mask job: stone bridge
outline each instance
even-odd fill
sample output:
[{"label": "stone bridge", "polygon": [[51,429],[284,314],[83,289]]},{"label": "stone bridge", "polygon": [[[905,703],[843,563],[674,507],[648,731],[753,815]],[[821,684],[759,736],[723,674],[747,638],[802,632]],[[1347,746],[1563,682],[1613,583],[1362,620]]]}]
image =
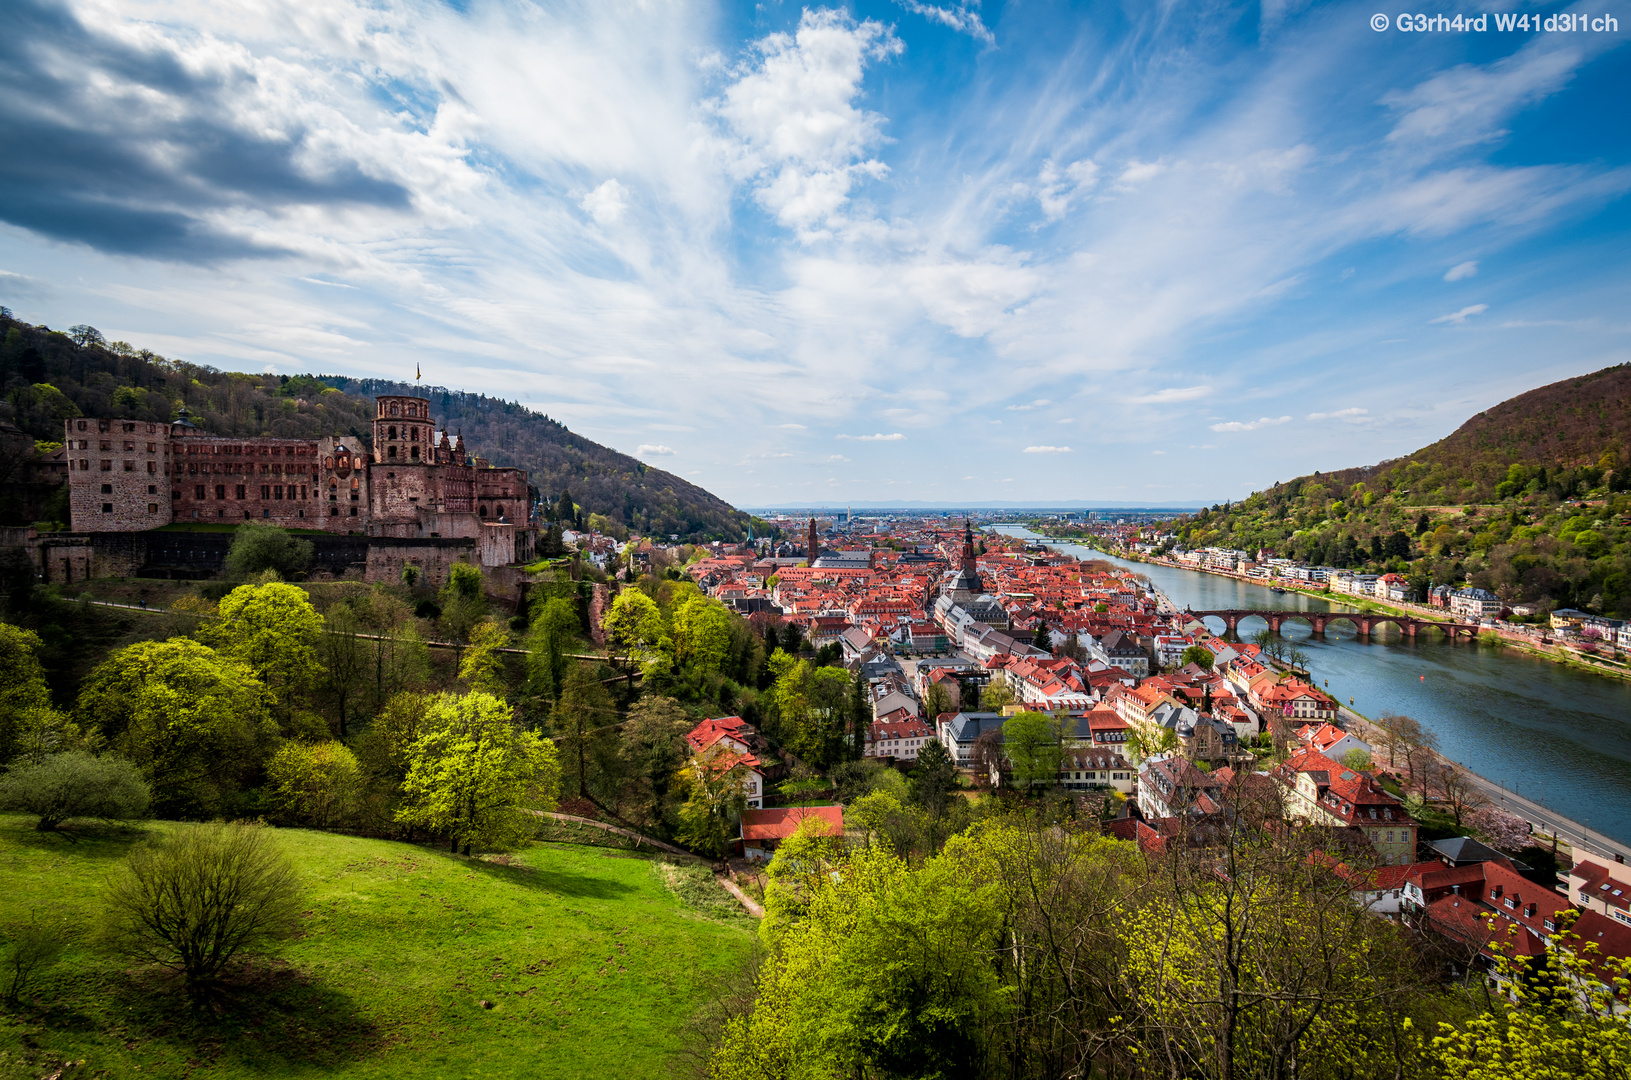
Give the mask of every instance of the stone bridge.
[{"label": "stone bridge", "polygon": [[1238,624],[1247,617],[1263,618],[1274,632],[1279,633],[1283,624],[1291,620],[1299,620],[1309,625],[1315,634],[1323,634],[1329,625],[1341,621],[1349,622],[1361,637],[1368,637],[1377,626],[1386,623],[1394,624],[1407,638],[1415,638],[1422,629],[1436,629],[1453,640],[1461,636],[1476,638],[1480,629],[1478,624],[1446,622],[1380,613],[1321,612],[1255,609],[1200,611],[1186,609],[1185,614],[1195,618],[1217,617],[1226,624],[1228,633],[1238,636]]}]

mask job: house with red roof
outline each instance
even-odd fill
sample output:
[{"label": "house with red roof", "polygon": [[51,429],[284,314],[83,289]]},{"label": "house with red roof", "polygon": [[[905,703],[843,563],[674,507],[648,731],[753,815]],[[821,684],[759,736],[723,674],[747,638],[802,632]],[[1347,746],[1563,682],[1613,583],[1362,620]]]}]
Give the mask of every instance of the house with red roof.
[{"label": "house with red roof", "polygon": [[1335,826],[1361,829],[1383,864],[1396,865],[1416,862],[1417,828],[1399,800],[1379,786],[1371,775],[1355,771],[1305,746],[1272,770],[1271,775],[1287,790],[1286,807],[1294,818]]},{"label": "house with red roof", "polygon": [[742,770],[742,789],[749,808],[761,807],[772,768],[761,755],[768,751],[768,745],[754,727],[738,716],[705,719],[685,736],[694,759],[705,759],[709,768],[724,771],[740,766]]},{"label": "house with red roof", "polygon": [[1407,869],[1402,890],[1402,910],[1406,922],[1423,929],[1430,929],[1477,948],[1487,958],[1493,958],[1499,946],[1518,958],[1539,956],[1562,922],[1561,914],[1571,909],[1566,897],[1524,878],[1505,857],[1459,866],[1447,866],[1440,862],[1418,863]]},{"label": "house with red roof", "polygon": [[842,806],[833,805],[784,807],[769,809],[750,809],[743,812],[738,850],[744,857],[763,859],[769,858],[780,843],[791,837],[806,820],[816,822],[812,827],[830,835],[842,836],[844,829]]}]

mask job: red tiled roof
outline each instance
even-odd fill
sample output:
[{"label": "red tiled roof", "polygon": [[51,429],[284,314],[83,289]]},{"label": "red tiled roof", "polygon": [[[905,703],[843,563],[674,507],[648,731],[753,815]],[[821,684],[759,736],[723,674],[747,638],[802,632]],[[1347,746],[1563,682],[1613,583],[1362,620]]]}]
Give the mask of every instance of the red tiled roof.
[{"label": "red tiled roof", "polygon": [[828,835],[841,835],[843,831],[842,807],[837,805],[779,808],[758,810],[752,809],[744,810],[742,818],[742,836],[744,840],[785,839],[792,836],[802,822],[808,819],[824,822]]}]

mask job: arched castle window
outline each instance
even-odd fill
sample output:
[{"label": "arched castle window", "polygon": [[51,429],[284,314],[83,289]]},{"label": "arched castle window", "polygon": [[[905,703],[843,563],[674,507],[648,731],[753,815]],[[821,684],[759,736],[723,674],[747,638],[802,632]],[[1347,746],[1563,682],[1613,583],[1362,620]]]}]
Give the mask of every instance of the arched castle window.
[{"label": "arched castle window", "polygon": [[398,405],[394,402],[389,405],[389,415],[393,417],[398,416]]},{"label": "arched castle window", "polygon": [[478,513],[480,517],[485,518],[488,516],[487,507],[484,505],[478,507]]},{"label": "arched castle window", "polygon": [[397,428],[391,425],[388,429],[388,439],[393,440],[397,439]]},{"label": "arched castle window", "polygon": [[418,460],[420,455],[419,447],[414,445],[411,449],[410,456],[413,460]]}]

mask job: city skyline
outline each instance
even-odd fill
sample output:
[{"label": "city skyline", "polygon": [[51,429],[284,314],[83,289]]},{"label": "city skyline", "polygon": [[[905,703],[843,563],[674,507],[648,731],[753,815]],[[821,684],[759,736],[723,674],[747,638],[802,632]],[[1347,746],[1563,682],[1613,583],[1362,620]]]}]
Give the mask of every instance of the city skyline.
[{"label": "city skyline", "polygon": [[1557,379],[1626,361],[1628,130],[1607,107],[1631,85],[1624,33],[1414,33],[1372,30],[1370,7],[1288,3],[1166,10],[901,0],[837,8],[690,4],[509,6],[401,3],[288,6],[20,4],[1,54],[0,130],[18,154],[0,172],[0,301],[33,322],[95,324],[110,338],[225,369],[408,378],[511,398],[741,505],[1075,502],[1164,505],[1229,500],[1303,472],[1374,463],[1432,443],[1487,406]]}]

